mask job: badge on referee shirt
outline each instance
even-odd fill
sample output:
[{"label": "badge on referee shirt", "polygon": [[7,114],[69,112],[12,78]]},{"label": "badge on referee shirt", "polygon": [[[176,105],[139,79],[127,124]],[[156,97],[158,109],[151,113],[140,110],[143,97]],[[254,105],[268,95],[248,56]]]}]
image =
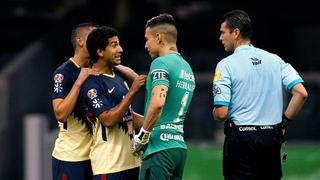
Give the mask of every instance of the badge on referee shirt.
[{"label": "badge on referee shirt", "polygon": [[221,71],[219,68],[215,73],[213,81],[218,81],[220,79]]}]

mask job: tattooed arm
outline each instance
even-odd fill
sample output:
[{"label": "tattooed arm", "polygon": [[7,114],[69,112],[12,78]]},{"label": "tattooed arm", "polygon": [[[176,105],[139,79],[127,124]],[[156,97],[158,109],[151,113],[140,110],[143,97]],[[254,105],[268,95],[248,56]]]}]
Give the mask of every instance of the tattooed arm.
[{"label": "tattooed arm", "polygon": [[138,134],[134,136],[132,146],[132,151],[134,155],[139,156],[141,155],[141,148],[149,142],[149,140],[150,134],[154,126],[160,117],[166,100],[168,89],[168,87],[163,85],[156,85],[152,90],[152,94],[150,100],[149,106],[146,113],[145,120]]},{"label": "tattooed arm", "polygon": [[150,132],[153,128],[157,121],[161,115],[163,108],[165,104],[167,94],[168,90],[168,87],[163,85],[157,85],[152,89],[152,93],[149,106],[145,117],[145,121],[143,125],[143,129]]}]

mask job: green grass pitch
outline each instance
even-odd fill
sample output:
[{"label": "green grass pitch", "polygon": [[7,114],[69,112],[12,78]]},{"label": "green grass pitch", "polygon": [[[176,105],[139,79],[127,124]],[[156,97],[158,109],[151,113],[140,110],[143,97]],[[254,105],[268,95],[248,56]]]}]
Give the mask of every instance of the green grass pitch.
[{"label": "green grass pitch", "polygon": [[[223,180],[222,171],[222,145],[207,145],[203,146],[197,145],[189,145],[187,162],[185,167],[184,174],[184,180]],[[320,180],[320,145],[286,145],[286,151],[288,155],[288,160],[282,164],[283,173],[284,175],[282,179],[285,180]]]}]

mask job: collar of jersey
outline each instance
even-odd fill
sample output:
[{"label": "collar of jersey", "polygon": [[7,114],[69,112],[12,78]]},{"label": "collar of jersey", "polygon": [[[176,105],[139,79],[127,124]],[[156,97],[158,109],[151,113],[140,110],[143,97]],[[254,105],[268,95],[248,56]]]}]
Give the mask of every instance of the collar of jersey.
[{"label": "collar of jersey", "polygon": [[247,44],[249,45],[241,45],[235,49],[235,52],[238,51],[246,49],[249,49],[255,47],[251,44]]},{"label": "collar of jersey", "polygon": [[73,58],[68,59],[78,68],[80,68],[80,65],[77,64],[73,59]]},{"label": "collar of jersey", "polygon": [[102,75],[113,78],[115,77],[115,73],[114,72],[110,75],[111,74],[102,74]]}]

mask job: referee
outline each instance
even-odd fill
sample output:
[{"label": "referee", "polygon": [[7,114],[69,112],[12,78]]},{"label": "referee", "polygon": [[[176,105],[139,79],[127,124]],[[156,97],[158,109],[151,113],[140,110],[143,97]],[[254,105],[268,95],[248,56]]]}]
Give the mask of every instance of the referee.
[{"label": "referee", "polygon": [[[223,15],[220,21],[220,38],[225,50],[233,53],[219,62],[216,68],[213,84],[214,107],[212,114],[215,120],[225,122],[225,138],[223,156],[223,173],[226,180],[236,180],[240,179],[251,180],[277,180],[282,178],[280,149],[285,129],[289,123],[298,113],[302,107],[308,95],[303,85],[303,80],[292,66],[284,61],[277,55],[255,47],[251,43],[251,34],[252,32],[251,21],[247,13],[241,10],[233,10]],[[291,100],[283,113],[283,88],[292,95]]]}]

